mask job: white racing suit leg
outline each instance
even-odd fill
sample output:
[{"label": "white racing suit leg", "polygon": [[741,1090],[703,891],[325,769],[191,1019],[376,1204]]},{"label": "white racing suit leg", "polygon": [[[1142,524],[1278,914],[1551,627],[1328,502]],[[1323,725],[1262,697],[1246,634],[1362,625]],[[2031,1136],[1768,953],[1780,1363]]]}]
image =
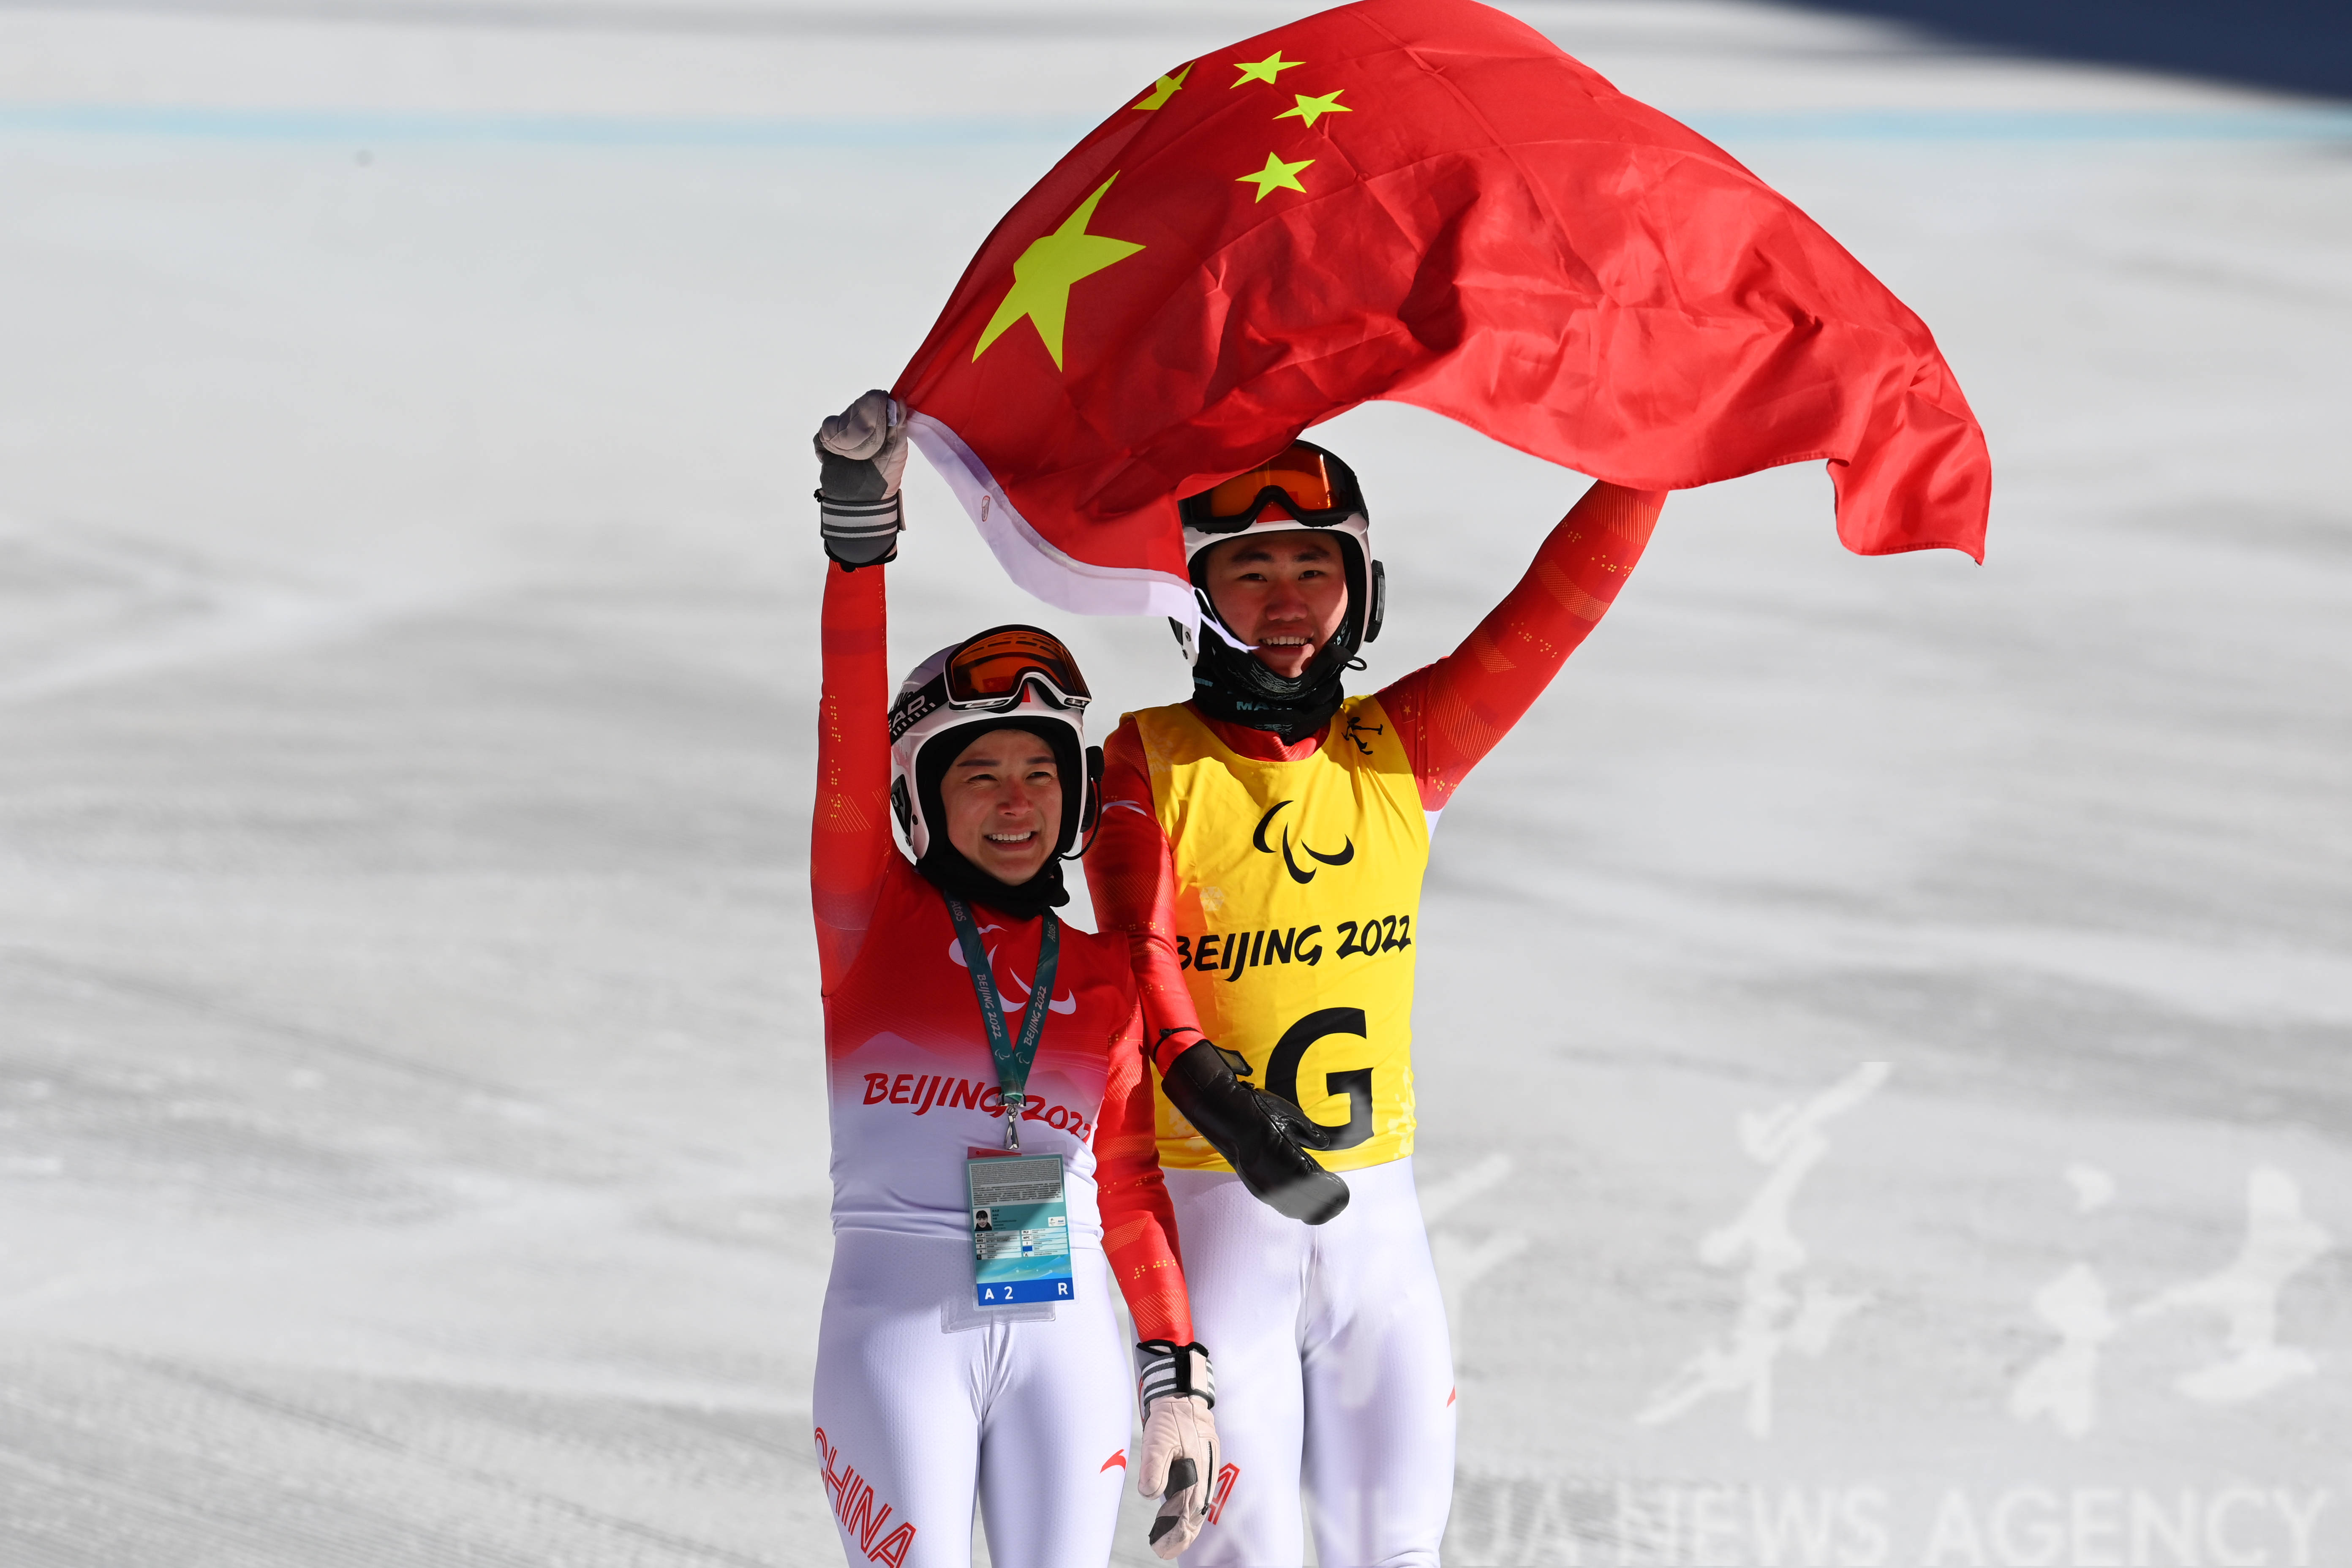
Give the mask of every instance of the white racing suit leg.
[{"label": "white racing suit leg", "polygon": [[839,1233],[822,1318],[813,1409],[824,1485],[848,1563],[905,1568],[970,1568],[973,1499],[977,1495],[992,1560],[1043,1568],[1102,1568],[1112,1547],[1133,1412],[1132,1372],[1109,1296],[1113,1287],[1098,1250],[1074,1254],[1074,1301],[988,1312],[973,1305],[971,1247],[959,1241],[847,1230]]},{"label": "white racing suit leg", "polygon": [[1226,1173],[1165,1172],[1177,1215],[1196,1331],[1218,1365],[1217,1422],[1227,1461],[1212,1491],[1210,1522],[1181,1561],[1189,1568],[1299,1568],[1305,1550],[1301,1482],[1310,1500],[1318,1559],[1327,1568],[1435,1568],[1452,1499],[1455,1434],[1454,1384],[1444,1311],[1407,1159],[1344,1174],[1352,1193],[1347,1211],[1315,1228],[1276,1215]]}]

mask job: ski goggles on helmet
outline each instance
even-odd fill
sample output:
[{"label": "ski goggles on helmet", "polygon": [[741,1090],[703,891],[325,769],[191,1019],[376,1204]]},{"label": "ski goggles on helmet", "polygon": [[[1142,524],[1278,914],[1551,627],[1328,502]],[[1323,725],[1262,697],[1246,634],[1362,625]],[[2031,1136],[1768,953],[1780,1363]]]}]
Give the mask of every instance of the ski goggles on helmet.
[{"label": "ski goggles on helmet", "polygon": [[1092,696],[1075,659],[1061,640],[1036,627],[1015,625],[983,631],[959,647],[927,683],[896,701],[890,718],[890,734],[894,742],[912,723],[942,708],[966,711],[1007,711],[1021,706],[1031,685],[1040,687],[1047,700],[1062,709],[1084,710]]},{"label": "ski goggles on helmet", "polygon": [[1298,441],[1265,464],[1178,502],[1182,526],[1203,535],[1237,533],[1256,521],[1269,506],[1279,505],[1299,523],[1315,528],[1334,526],[1366,511],[1357,478],[1343,461],[1318,447]]}]

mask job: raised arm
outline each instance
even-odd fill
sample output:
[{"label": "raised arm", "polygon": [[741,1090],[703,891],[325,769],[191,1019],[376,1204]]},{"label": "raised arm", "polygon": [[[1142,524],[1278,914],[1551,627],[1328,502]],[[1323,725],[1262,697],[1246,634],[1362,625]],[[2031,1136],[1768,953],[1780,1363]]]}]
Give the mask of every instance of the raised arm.
[{"label": "raised arm", "polygon": [[894,846],[888,815],[889,758],[887,710],[889,691],[884,566],[896,557],[896,539],[903,524],[899,488],[906,458],[906,411],[881,390],[873,390],[821,424],[813,444],[820,467],[820,531],[827,558],[821,624],[822,668],[817,793],[813,822],[811,879],[823,994],[829,996],[849,972],[871,923]]},{"label": "raised arm", "polygon": [[1667,492],[1632,490],[1600,481],[1592,486],[1547,537],[1526,574],[1454,653],[1400,679],[1379,695],[1412,763],[1425,811],[1441,811],[1458,784],[1533,705],[1570,656],[1605,614],[1648,543]]},{"label": "raised arm", "polygon": [[811,885],[824,994],[829,994],[848,973],[867,931],[890,857],[897,853],[888,816],[889,754],[887,724],[888,689],[885,569],[877,565],[855,573],[827,563],[822,616],[822,690],[819,717],[817,784],[811,847]]}]

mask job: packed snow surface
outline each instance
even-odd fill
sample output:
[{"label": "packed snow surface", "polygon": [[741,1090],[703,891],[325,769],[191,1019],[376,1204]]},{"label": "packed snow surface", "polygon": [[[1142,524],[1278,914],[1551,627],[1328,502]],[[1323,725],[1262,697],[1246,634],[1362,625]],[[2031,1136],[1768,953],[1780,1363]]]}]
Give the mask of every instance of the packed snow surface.
[{"label": "packed snow surface", "polygon": [[[806,1397],[829,1248],[815,973],[804,891],[819,576],[807,437],[817,417],[896,374],[988,226],[1081,131],[1177,63],[1285,18],[1278,5],[1182,4],[156,3],[0,9],[0,1561],[17,1568],[803,1564],[840,1561],[812,1451]],[[1816,216],[1930,322],[1987,427],[1999,477],[1989,560],[1842,553],[1816,465],[1678,495],[1612,616],[1444,815],[1422,923],[1419,1169],[1462,1376],[1454,1563],[2346,1563],[2352,1537],[2352,515],[2341,480],[2352,282],[2352,128],[2341,111],[2180,80],[1957,53],[1892,27],[1738,4],[1522,5],[1568,50],[1717,138]],[[1585,482],[1414,410],[1372,405],[1324,428],[1365,476],[1394,591],[1374,683],[1451,648]],[[935,476],[916,465],[894,601],[897,664],[988,623],[1046,617],[1073,637],[1108,716],[1185,689],[1165,626],[1056,616],[1009,587]]]}]

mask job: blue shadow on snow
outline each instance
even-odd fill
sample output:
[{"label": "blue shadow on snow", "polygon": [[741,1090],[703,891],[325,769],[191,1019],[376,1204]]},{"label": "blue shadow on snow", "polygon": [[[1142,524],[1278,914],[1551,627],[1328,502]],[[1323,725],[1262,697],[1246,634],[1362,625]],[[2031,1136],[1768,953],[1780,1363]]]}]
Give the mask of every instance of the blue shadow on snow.
[{"label": "blue shadow on snow", "polygon": [[1803,0],[1811,8],[1914,23],[1971,44],[2070,59],[2151,68],[2315,95],[2352,99],[2352,0]]}]

